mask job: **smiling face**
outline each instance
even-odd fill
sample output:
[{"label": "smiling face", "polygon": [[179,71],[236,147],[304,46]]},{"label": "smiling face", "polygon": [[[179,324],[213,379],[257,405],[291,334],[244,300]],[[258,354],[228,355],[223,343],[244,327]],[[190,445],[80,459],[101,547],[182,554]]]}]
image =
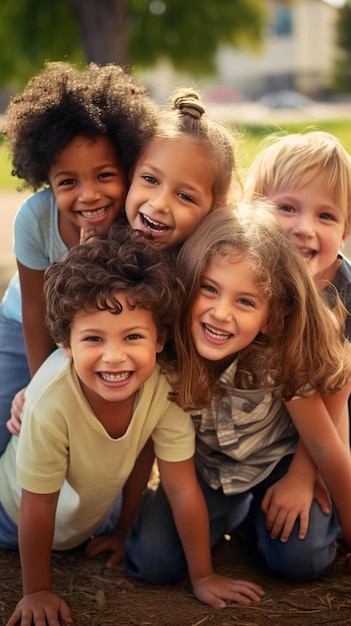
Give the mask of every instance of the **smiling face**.
[{"label": "smiling face", "polygon": [[346,238],[345,219],[335,200],[330,194],[325,176],[318,176],[306,186],[295,189],[278,190],[267,193],[267,198],[277,206],[277,215],[283,228],[288,234],[292,241],[298,248],[308,264],[313,276],[318,280],[333,280],[338,264],[337,256]]},{"label": "smiling face", "polygon": [[249,255],[236,255],[229,253],[224,256],[217,255],[212,258],[207,266],[201,281],[201,287],[192,309],[191,320],[191,333],[198,353],[207,360],[223,364],[223,368],[230,363],[238,352],[249,345],[260,332],[268,332],[269,306],[268,301],[263,299],[257,287],[257,283]]},{"label": "smiling face", "polygon": [[82,136],[77,136],[59,152],[50,170],[49,179],[51,188],[55,196],[60,213],[60,228],[61,234],[74,230],[79,233],[80,229],[100,233],[106,229],[123,209],[127,186],[125,171],[110,139],[104,136],[99,136],[93,139]]},{"label": "smiling face", "polygon": [[158,340],[156,326],[150,311],[136,307],[132,311],[128,307],[125,295],[122,291],[118,295],[118,299],[123,308],[122,313],[114,314],[107,310],[94,310],[90,312],[81,311],[75,315],[71,326],[70,339],[70,347],[65,349],[66,355],[72,359],[83,390],[91,407],[101,406],[101,400],[118,405],[135,396],[137,391],[151,375],[156,363],[156,354],[162,351],[164,342]]},{"label": "smiling face", "polygon": [[204,150],[194,140],[182,138],[180,139],[161,139],[153,141],[149,144],[137,163],[133,173],[131,184],[126,201],[126,212],[128,220],[133,228],[143,230],[168,247],[180,245],[206,215],[212,210],[214,201],[214,171]]}]

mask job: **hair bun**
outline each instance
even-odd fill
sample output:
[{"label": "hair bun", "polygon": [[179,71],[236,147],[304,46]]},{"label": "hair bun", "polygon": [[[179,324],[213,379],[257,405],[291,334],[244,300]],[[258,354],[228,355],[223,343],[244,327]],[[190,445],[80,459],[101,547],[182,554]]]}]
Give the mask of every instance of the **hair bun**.
[{"label": "hair bun", "polygon": [[174,100],[173,105],[174,109],[178,109],[182,114],[188,114],[197,119],[200,119],[205,112],[204,107],[195,93],[186,93],[177,96]]}]

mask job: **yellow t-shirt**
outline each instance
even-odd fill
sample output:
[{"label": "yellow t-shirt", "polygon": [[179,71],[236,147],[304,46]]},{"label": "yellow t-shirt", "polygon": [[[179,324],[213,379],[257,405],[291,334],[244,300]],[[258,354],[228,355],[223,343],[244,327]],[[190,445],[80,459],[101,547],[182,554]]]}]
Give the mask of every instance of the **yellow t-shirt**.
[{"label": "yellow t-shirt", "polygon": [[[173,462],[187,459],[194,455],[194,430],[191,417],[168,399],[169,383],[158,366],[139,392],[131,421],[125,434],[117,439],[111,438],[93,413],[82,391],[72,363],[60,350],[56,350],[45,362],[34,377],[27,390],[20,439],[13,437],[0,462],[0,500],[10,517],[17,524],[21,487],[34,493],[50,493],[61,490],[58,502],[53,549],[68,549],[80,544],[90,536],[105,517],[122,488],[133,468],[136,459],[149,437],[153,438],[156,456],[160,459]],[[17,483],[16,478],[16,452],[17,444]]]}]

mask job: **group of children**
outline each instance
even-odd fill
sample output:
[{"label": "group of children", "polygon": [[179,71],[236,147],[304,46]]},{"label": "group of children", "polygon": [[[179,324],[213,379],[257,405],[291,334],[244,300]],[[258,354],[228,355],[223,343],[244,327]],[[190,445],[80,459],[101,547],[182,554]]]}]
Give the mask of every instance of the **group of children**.
[{"label": "group of children", "polygon": [[[68,605],[51,589],[50,549],[66,550],[85,542],[88,556],[108,552],[108,568],[123,559],[127,573],[156,584],[175,583],[189,573],[196,598],[216,608],[229,601],[248,602],[260,600],[264,591],[255,583],[218,576],[212,569],[210,547],[247,518],[269,568],[293,580],[312,580],[324,574],[334,557],[337,541],[351,547],[351,506],[344,493],[351,493],[348,402],[351,389],[351,347],[349,341],[350,264],[339,252],[350,231],[351,160],[337,139],[321,131],[283,137],[262,151],[251,166],[243,193],[236,171],[233,133],[207,117],[196,91],[177,91],[169,110],[161,112],[121,68],[90,65],[80,73],[67,63],[51,63],[10,103],[5,119],[5,136],[11,149],[15,173],[36,192],[20,208],[15,221],[15,250],[19,270],[3,299],[0,326],[1,393],[0,548],[20,550],[24,593],[7,625],[12,626],[29,616],[36,622],[54,616],[67,624],[73,621]],[[157,490],[145,489],[156,456],[161,480]]]}]

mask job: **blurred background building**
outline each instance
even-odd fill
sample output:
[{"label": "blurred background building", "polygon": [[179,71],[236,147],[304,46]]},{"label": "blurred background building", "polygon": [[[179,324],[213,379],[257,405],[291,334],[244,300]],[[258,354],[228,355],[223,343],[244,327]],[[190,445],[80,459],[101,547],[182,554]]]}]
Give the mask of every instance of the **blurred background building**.
[{"label": "blurred background building", "polygon": [[[267,93],[284,91],[286,98],[299,98],[290,91],[296,91],[316,99],[329,97],[333,77],[333,72],[338,55],[337,38],[337,28],[338,10],[343,3],[336,0],[298,0],[288,3],[271,0],[264,0],[267,7],[268,18],[262,37],[262,43],[251,51],[225,46],[220,47],[216,58],[217,70],[217,78],[204,78],[199,81],[211,101],[255,100]],[[158,99],[162,100],[174,84],[183,84],[191,78],[184,74],[176,73],[170,64],[164,61],[143,75]]]}]

